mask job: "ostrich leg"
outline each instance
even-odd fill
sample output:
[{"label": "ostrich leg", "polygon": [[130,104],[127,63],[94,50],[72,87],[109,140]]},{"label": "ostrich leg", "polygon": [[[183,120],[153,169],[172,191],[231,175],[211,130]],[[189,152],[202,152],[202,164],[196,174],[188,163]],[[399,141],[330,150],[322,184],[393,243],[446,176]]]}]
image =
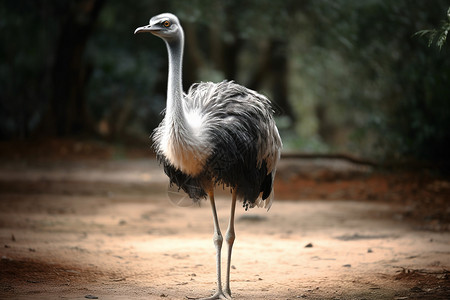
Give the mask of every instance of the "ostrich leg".
[{"label": "ostrich leg", "polygon": [[232,253],[232,249],[235,238],[234,221],[236,202],[236,192],[237,191],[233,190],[232,195],[232,202],[231,206],[230,217],[228,227],[226,234],[226,241],[228,246],[227,263],[226,277],[225,288],[224,292],[227,297],[231,298],[230,279],[231,257]]},{"label": "ostrich leg", "polygon": [[214,232],[213,239],[216,250],[216,262],[217,284],[217,292],[213,296],[206,298],[202,298],[202,300],[231,299],[231,297],[225,294],[222,289],[221,274],[221,251],[223,239],[220,229],[215,203],[214,196],[214,191],[212,190],[208,192],[210,200],[214,223]]}]

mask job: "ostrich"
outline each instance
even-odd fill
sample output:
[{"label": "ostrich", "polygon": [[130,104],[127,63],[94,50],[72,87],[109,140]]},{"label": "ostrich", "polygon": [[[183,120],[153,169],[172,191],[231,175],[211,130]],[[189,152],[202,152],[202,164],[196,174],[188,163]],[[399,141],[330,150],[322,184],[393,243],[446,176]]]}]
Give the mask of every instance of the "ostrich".
[{"label": "ostrich", "polygon": [[[212,210],[214,225],[213,239],[216,250],[217,292],[207,299],[231,299],[230,278],[230,269],[232,248],[235,238],[234,221],[236,200],[241,199],[246,210],[255,206],[270,208],[273,197],[273,183],[277,164],[279,160],[282,143],[273,118],[273,110],[270,102],[265,96],[231,81],[224,81],[219,83],[203,82],[192,85],[186,95],[182,88],[182,63],[184,43],[184,32],[177,17],[169,12],[152,17],[148,25],[137,28],[134,33],[149,32],[163,39],[167,47],[169,60],[168,84],[165,117],[153,134],[154,148],[167,176],[170,180],[170,185],[175,185],[186,192],[193,201],[209,198]],[[225,288],[222,290],[221,273],[221,251],[223,239],[219,225],[214,198],[214,188],[217,184],[230,187],[232,196],[230,217],[225,239],[228,245]]]}]

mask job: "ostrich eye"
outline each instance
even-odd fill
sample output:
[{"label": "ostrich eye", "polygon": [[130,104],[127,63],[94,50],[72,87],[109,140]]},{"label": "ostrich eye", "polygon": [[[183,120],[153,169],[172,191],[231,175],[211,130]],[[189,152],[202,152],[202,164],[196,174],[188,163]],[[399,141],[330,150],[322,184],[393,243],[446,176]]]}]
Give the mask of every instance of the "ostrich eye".
[{"label": "ostrich eye", "polygon": [[164,27],[168,27],[172,24],[167,20],[162,23]]}]

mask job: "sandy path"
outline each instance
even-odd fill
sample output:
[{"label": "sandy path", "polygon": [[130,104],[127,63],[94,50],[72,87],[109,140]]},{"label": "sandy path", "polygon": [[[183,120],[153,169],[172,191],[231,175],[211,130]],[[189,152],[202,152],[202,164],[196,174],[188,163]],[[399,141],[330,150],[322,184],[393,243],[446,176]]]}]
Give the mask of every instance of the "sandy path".
[{"label": "sandy path", "polygon": [[[201,206],[179,207],[168,200],[165,180],[155,162],[128,163],[121,162],[105,164],[99,171],[96,166],[72,164],[62,167],[24,166],[4,165],[0,170],[0,179],[3,189],[0,195],[0,299],[83,299],[87,297],[102,299],[181,299],[210,295],[215,287],[214,247],[212,241],[212,220],[208,203]],[[233,251],[232,292],[236,299],[449,299],[450,235],[446,232],[423,231],[397,217],[396,208],[388,204],[344,201],[277,201],[269,212],[257,208],[246,212],[238,207],[236,227],[237,239]],[[226,192],[218,196],[218,210],[223,230],[226,229],[229,204]]]}]

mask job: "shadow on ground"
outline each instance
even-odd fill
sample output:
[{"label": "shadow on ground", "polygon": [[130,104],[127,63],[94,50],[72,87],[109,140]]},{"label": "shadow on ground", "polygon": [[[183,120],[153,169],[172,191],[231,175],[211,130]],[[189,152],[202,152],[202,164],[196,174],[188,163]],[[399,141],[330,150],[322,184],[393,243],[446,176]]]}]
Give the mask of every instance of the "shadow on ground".
[{"label": "shadow on ground", "polygon": [[[211,295],[215,286],[214,248],[212,241],[212,219],[208,202],[193,207],[179,194],[175,205],[172,197],[168,197],[167,180],[156,161],[149,159],[94,159],[79,157],[75,159],[21,159],[3,160],[0,166],[0,299],[183,299]],[[449,272],[450,260],[450,236],[448,232],[448,200],[449,182],[435,177],[375,172],[371,168],[340,161],[314,160],[285,160],[281,162],[276,185],[276,201],[269,212],[257,208],[246,212],[238,207],[236,224],[237,238],[233,252],[232,287],[234,299],[448,299],[450,292]],[[222,227],[226,225],[229,207],[229,193],[223,190],[218,197],[218,211]]]}]

